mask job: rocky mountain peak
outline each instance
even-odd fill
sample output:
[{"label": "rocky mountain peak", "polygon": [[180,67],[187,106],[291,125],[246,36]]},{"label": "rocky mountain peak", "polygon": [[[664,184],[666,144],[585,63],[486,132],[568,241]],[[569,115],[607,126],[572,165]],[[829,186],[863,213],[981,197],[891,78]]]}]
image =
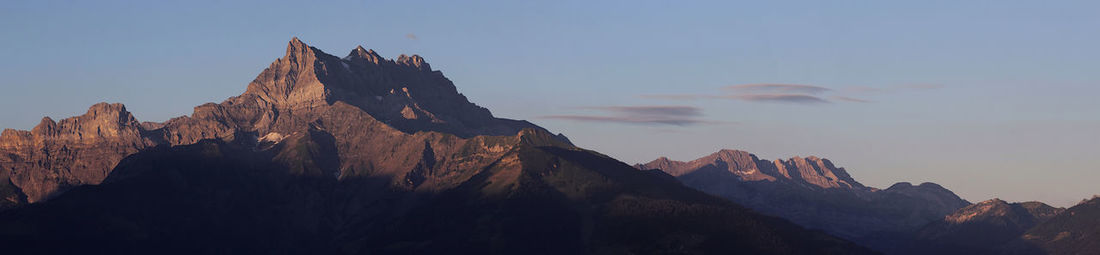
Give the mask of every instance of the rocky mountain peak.
[{"label": "rocky mountain peak", "polygon": [[45,115],[40,121],[33,129],[32,127],[31,133],[36,134],[44,135],[52,132],[52,130],[56,129],[56,121],[49,117]]},{"label": "rocky mountain peak", "polygon": [[286,57],[302,57],[310,55],[314,55],[315,49],[310,46],[306,44],[296,37],[293,37],[288,43],[286,51]]},{"label": "rocky mountain peak", "polygon": [[704,157],[688,162],[684,162],[658,159],[646,164],[640,164],[636,168],[645,169],[660,169],[673,176],[681,176],[691,174],[699,170],[720,169],[738,176],[742,181],[780,181],[797,183],[802,186],[828,189],[834,188],[849,189],[868,189],[855,180],[842,168],[836,167],[829,160],[812,156],[805,158],[795,156],[786,160],[779,160],[769,161],[760,159],[755,155],[742,150],[724,149]]},{"label": "rocky mountain peak", "polygon": [[395,62],[402,65],[412,67],[422,71],[431,71],[431,67],[423,58],[418,55],[406,56],[405,54],[401,54],[396,60]]},{"label": "rocky mountain peak", "polygon": [[[867,189],[864,185],[856,181],[847,173],[845,169],[837,167],[828,160],[814,156],[809,156],[805,158],[796,156],[785,161],[776,159],[775,163],[780,172],[792,176],[798,176],[806,182],[817,187],[826,188]],[[797,173],[789,171],[794,169]]]},{"label": "rocky mountain peak", "polygon": [[281,108],[300,108],[318,105],[326,101],[324,84],[319,80],[319,76],[329,72],[333,67],[330,60],[327,65],[323,58],[328,55],[311,47],[295,37],[288,44],[285,56],[275,61],[249,84],[244,95],[254,95],[267,102],[272,103]]},{"label": "rocky mountain peak", "polygon": [[87,112],[83,115],[56,122],[46,116],[37,126],[32,129],[31,133],[38,136],[69,140],[80,140],[91,142],[98,138],[113,138],[129,134],[136,134],[140,129],[140,124],[132,114],[126,110],[125,106],[119,103],[97,103],[89,108]]},{"label": "rocky mountain peak", "polygon": [[124,157],[148,146],[152,146],[154,142],[143,137],[144,130],[134,116],[121,104],[98,103],[90,107],[85,114],[56,121],[47,117],[30,131],[6,130],[0,136],[0,156],[0,170],[10,171],[1,175],[9,175],[9,181],[21,189],[21,193],[25,194],[27,202],[41,201],[73,187],[84,184],[98,184],[108,174],[110,169]]},{"label": "rocky mountain peak", "polygon": [[[339,102],[343,102],[365,111],[374,117],[402,131],[411,132],[432,130],[455,134],[464,137],[475,135],[514,135],[524,128],[538,128],[529,122],[496,118],[486,109],[470,102],[459,92],[452,82],[437,71],[431,71],[430,65],[419,55],[401,55],[395,60],[387,60],[372,50],[368,50],[360,46],[352,50],[346,58],[339,58],[312,47],[295,38],[288,44],[287,55],[277,60],[257,76],[237,102],[243,103],[253,97],[259,98],[258,108],[273,108],[283,113],[288,109],[300,112]],[[278,117],[268,113],[269,117]]]},{"label": "rocky mountain peak", "polygon": [[353,49],[345,59],[352,61],[357,60],[364,60],[375,65],[379,65],[382,61],[386,60],[372,49],[368,50],[359,45],[354,49]]}]

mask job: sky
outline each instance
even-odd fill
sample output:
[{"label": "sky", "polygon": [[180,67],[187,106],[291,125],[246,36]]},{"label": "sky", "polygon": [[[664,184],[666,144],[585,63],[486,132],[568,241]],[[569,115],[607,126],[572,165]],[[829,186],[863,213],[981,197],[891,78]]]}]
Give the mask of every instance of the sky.
[{"label": "sky", "polygon": [[194,106],[240,94],[256,75],[285,52],[286,43],[293,37],[340,57],[359,44],[392,59],[400,54],[419,54],[452,80],[463,94],[500,117],[525,119],[568,136],[577,144],[634,164],[665,156],[685,162],[726,148],[746,150],[766,159],[813,155],[828,158],[866,185],[885,188],[896,182],[937,182],[974,203],[996,197],[1010,201],[1036,200],[1066,207],[1100,192],[1100,64],[1099,1],[454,1],[98,1],[13,1],[0,4],[0,128],[31,129],[44,115],[57,119],[81,114],[92,104],[103,101],[124,103],[141,121],[161,121],[190,113]]}]

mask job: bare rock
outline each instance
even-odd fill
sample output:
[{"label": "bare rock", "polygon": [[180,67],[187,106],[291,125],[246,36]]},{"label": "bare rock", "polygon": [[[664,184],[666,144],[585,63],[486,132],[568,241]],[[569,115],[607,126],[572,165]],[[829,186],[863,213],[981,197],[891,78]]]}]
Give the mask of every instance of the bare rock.
[{"label": "bare rock", "polygon": [[143,126],[120,104],[99,103],[93,106],[83,115],[55,122],[48,117],[30,131],[5,130],[0,137],[0,155],[7,155],[0,158],[0,172],[26,196],[26,201],[31,203],[43,200],[78,185],[100,183],[123,157],[154,145],[155,141],[145,136]]}]

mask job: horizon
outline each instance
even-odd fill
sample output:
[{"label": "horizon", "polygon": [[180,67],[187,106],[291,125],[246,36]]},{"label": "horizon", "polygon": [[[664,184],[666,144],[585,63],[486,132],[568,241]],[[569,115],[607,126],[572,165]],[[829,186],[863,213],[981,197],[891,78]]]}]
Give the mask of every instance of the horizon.
[{"label": "horizon", "polygon": [[[191,112],[192,107],[238,95],[268,63],[281,56],[291,36],[337,57],[361,44],[391,60],[400,54],[419,55],[454,82],[459,92],[499,117],[528,120],[555,133],[563,133],[580,147],[595,150],[630,164],[644,163],[662,156],[685,162],[725,149],[744,150],[769,160],[811,155],[829,159],[865,185],[884,189],[897,182],[938,183],[972,203],[998,198],[1011,202],[1038,201],[1065,208],[1097,194],[1094,184],[1100,177],[1094,144],[1100,140],[1100,103],[1092,100],[1098,79],[1086,67],[1100,52],[1092,48],[1100,37],[1085,32],[1100,21],[1082,8],[1067,10],[1020,3],[973,17],[967,15],[990,6],[961,4],[948,11],[883,4],[861,6],[867,13],[903,13],[909,15],[844,17],[856,11],[833,7],[780,19],[752,12],[773,5],[736,5],[745,15],[738,19],[679,5],[644,3],[627,8],[613,3],[577,11],[572,4],[489,4],[512,12],[467,16],[453,10],[477,11],[480,6],[433,3],[418,7],[347,4],[362,10],[385,8],[396,11],[362,16],[316,15],[314,22],[280,21],[280,17],[302,11],[290,4],[267,6],[266,13],[237,17],[249,4],[217,3],[225,8],[199,9],[160,4],[120,7],[118,2],[50,11],[51,4],[31,3],[2,11],[1,25],[23,40],[4,40],[0,55],[13,60],[0,65],[0,74],[8,78],[0,106],[14,110],[0,114],[0,128],[31,129],[43,116],[59,120],[81,114],[97,101],[124,103],[139,121],[162,122]],[[346,5],[304,7],[321,14],[351,12]],[[383,23],[414,15],[437,17],[433,20]],[[132,30],[148,32],[148,38],[124,38]],[[20,22],[41,22],[46,29],[32,30]],[[494,22],[506,17],[520,21],[510,25]],[[192,20],[205,14],[214,20]],[[162,15],[178,11],[189,15]],[[886,24],[862,23],[874,19]],[[97,12],[116,7],[118,12]]]}]

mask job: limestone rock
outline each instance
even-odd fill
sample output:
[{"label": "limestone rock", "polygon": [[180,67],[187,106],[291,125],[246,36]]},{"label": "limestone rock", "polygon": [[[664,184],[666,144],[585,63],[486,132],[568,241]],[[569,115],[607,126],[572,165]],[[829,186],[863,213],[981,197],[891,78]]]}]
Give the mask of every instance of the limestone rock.
[{"label": "limestone rock", "polygon": [[149,137],[140,123],[120,104],[99,103],[90,107],[85,114],[55,122],[48,117],[30,131],[5,130],[0,136],[0,176],[7,176],[10,183],[18,188],[20,193],[26,195],[26,202],[34,202],[41,201],[75,186],[86,184],[98,184],[108,175],[110,170],[124,157],[156,144],[156,140]]}]

